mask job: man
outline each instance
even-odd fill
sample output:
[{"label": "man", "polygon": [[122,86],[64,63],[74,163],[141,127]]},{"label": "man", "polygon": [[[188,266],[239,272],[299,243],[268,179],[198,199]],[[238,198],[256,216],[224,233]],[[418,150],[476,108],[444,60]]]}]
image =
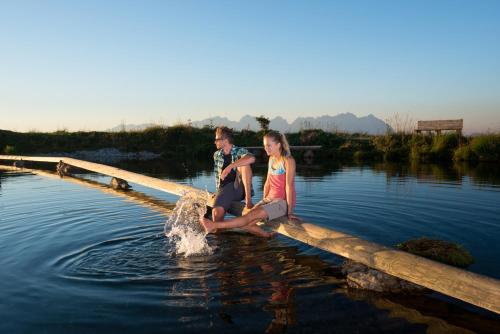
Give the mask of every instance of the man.
[{"label": "man", "polygon": [[238,147],[233,144],[233,134],[232,130],[226,127],[217,127],[215,134],[215,143],[217,150],[214,154],[216,185],[216,192],[212,212],[212,218],[214,222],[223,221],[225,214],[230,207],[233,201],[240,201],[245,199],[245,209],[249,209],[253,206],[251,198],[252,194],[252,173],[250,165],[255,162],[255,157],[245,149]]}]

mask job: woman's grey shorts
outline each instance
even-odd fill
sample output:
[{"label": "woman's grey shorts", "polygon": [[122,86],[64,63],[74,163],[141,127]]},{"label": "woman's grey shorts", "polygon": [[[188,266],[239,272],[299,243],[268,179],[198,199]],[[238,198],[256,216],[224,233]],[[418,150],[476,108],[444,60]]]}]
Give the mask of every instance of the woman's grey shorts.
[{"label": "woman's grey shorts", "polygon": [[242,201],[245,197],[245,190],[243,184],[240,182],[235,189],[235,184],[236,183],[232,182],[225,185],[216,192],[213,207],[223,207],[226,212],[231,206],[233,201]]},{"label": "woman's grey shorts", "polygon": [[267,214],[268,216],[267,220],[271,220],[287,215],[287,203],[285,200],[281,199],[263,199],[254,206],[258,206],[262,207]]}]

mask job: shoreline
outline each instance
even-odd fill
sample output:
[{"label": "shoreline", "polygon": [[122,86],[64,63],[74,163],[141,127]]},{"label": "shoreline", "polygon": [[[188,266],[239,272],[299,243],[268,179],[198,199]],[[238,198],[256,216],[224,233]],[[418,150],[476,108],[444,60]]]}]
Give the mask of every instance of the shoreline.
[{"label": "shoreline", "polygon": [[[135,132],[66,132],[44,133],[22,133],[0,130],[0,154],[11,155],[50,155],[65,156],[103,162],[107,161],[114,162],[124,160],[150,160],[159,158],[183,160],[202,157],[211,158],[215,149],[213,144],[214,128],[198,128],[186,125],[179,125],[170,127],[157,127]],[[397,162],[415,161],[437,163],[457,161],[482,162],[500,162],[500,132],[472,137],[465,137],[450,133],[439,135],[426,135],[410,133],[388,133],[381,135],[370,135],[358,133],[342,133],[311,129],[285,134],[291,146],[321,146],[321,149],[308,152],[308,156],[328,161]],[[234,132],[234,143],[241,147],[257,147],[262,145],[263,132],[244,130]],[[296,158],[306,158],[305,151],[291,151]]]}]

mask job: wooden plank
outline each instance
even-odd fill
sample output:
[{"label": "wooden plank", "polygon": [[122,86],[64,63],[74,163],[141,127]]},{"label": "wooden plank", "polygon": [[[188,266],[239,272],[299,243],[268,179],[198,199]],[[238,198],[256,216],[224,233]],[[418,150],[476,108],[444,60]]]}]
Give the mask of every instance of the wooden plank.
[{"label": "wooden plank", "polygon": [[417,128],[418,131],[426,131],[449,130],[462,130],[463,126],[463,119],[458,119],[460,120],[444,120],[422,121],[418,121]]},{"label": "wooden plank", "polygon": [[[373,243],[347,234],[322,227],[303,221],[289,221],[285,218],[280,218],[267,223],[272,229],[281,234],[315,247],[328,251],[364,264],[373,268],[439,292],[500,314],[500,281],[496,279],[477,274]],[[0,160],[23,160],[57,162],[61,160],[68,164],[89,170],[120,178],[146,186],[179,195],[187,191],[205,192],[195,188],[157,179],[107,166],[68,158],[57,158],[9,156],[0,156]],[[233,208],[235,215],[241,213],[242,203],[234,203]]]}]

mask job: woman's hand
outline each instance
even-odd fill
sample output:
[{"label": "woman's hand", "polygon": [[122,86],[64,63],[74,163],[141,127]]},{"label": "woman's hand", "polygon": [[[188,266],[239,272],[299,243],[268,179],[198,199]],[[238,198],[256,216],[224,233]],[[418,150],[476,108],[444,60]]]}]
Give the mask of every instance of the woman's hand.
[{"label": "woman's hand", "polygon": [[294,214],[292,213],[288,213],[288,219],[291,220],[300,220],[300,218]]}]

